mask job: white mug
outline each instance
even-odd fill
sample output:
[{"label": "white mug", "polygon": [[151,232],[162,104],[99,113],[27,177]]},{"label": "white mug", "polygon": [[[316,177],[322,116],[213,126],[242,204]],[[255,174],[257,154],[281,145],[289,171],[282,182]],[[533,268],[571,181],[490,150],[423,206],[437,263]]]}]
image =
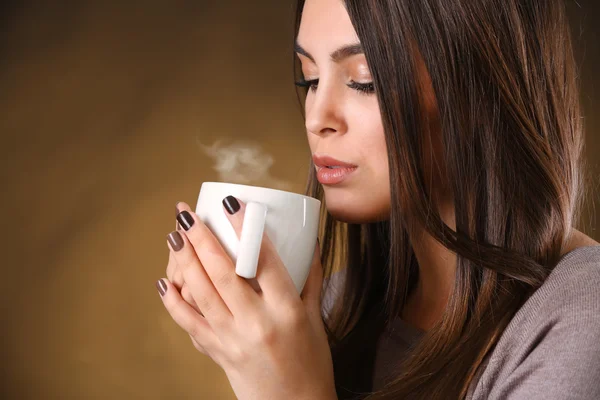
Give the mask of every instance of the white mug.
[{"label": "white mug", "polygon": [[[235,264],[237,275],[252,280],[256,275],[263,234],[264,231],[274,245],[298,292],[301,293],[309,273],[317,239],[321,202],[314,198],[290,192],[267,188],[237,184],[216,182],[204,182],[201,187],[195,212],[218,239]],[[222,199],[231,195],[244,202],[246,207],[242,230],[239,240],[223,209]]]}]

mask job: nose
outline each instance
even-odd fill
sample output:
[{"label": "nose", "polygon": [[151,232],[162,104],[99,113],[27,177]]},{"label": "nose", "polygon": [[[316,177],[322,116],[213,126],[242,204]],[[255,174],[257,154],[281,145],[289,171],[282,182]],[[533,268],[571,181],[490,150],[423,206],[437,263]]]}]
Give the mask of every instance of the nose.
[{"label": "nose", "polygon": [[343,113],[343,96],[340,90],[334,87],[330,84],[328,85],[320,81],[316,91],[312,95],[312,99],[307,101],[306,108],[305,125],[308,134],[323,135],[330,133],[344,133],[347,129],[346,122]]}]

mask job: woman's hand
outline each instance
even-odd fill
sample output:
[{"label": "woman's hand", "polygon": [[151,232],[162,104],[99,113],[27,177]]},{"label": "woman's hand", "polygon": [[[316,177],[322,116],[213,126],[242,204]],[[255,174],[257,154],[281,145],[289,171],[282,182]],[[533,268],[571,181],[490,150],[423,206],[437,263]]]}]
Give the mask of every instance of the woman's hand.
[{"label": "woman's hand", "polygon": [[[263,291],[257,293],[247,280],[235,274],[235,265],[212,233],[185,203],[179,203],[184,229],[173,232],[168,236],[168,244],[171,251],[168,272],[176,278],[179,270],[178,287],[165,278],[157,282],[165,306],[175,322],[191,336],[196,348],[213,359],[225,372],[238,399],[309,399],[336,399],[331,355],[320,313],[320,295],[322,284],[322,269],[318,244],[315,250],[310,272],[301,297],[297,292],[293,282],[266,233],[263,238],[256,280]],[[224,210],[239,237],[246,205],[238,201],[240,209],[231,215]],[[186,290],[188,300],[184,299],[177,289]]]}]

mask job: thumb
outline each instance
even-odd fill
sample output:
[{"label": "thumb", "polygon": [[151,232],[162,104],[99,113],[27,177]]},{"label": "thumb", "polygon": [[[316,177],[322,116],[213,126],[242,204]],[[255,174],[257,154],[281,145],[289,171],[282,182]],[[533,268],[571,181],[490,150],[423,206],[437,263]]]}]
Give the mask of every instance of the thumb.
[{"label": "thumb", "polygon": [[317,243],[315,247],[311,268],[301,295],[302,300],[304,303],[307,310],[320,316],[321,302],[321,294],[323,282],[323,270],[321,262],[320,244],[317,239]]}]

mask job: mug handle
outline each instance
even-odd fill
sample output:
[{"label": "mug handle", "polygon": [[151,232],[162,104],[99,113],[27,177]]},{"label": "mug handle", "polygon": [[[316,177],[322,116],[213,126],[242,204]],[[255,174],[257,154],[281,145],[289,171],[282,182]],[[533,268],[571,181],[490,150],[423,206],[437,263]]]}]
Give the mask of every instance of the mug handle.
[{"label": "mug handle", "polygon": [[256,277],[258,260],[260,252],[266,220],[267,211],[267,207],[261,203],[253,202],[248,202],[246,206],[241,235],[240,236],[236,265],[236,274],[245,278],[251,279]]}]

